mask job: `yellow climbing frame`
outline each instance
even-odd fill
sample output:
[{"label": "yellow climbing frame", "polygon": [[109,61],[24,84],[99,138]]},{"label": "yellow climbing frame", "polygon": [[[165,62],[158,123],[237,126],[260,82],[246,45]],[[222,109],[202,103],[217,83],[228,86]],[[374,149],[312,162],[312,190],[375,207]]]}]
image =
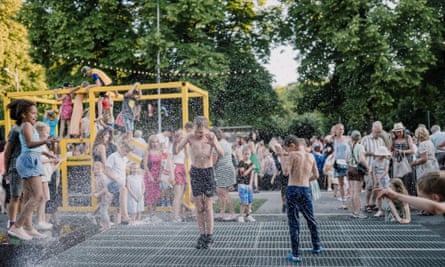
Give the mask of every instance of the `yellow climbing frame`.
[{"label": "yellow climbing frame", "polygon": [[[202,98],[202,104],[203,116],[209,119],[209,103],[208,92],[194,85],[184,81],[174,82],[154,84],[140,84],[137,89],[143,91],[143,94],[138,101],[164,99],[181,99],[182,113],[182,127],[185,127],[185,123],[192,120],[189,113],[189,102],[190,98]],[[96,131],[95,123],[90,123],[90,138],[74,139],[61,138],[59,144],[61,153],[61,157],[66,159],[60,166],[61,174],[62,196],[62,205],[58,210],[65,211],[92,211],[96,205],[96,199],[92,198],[91,202],[92,206],[70,206],[69,202],[70,195],[68,186],[70,177],[70,173],[68,173],[68,167],[75,166],[91,166],[92,162],[91,151],[89,155],[73,156],[67,156],[67,145],[73,143],[89,143],[92,148]],[[35,102],[39,104],[48,104],[54,109],[58,109],[61,102],[54,99],[54,90],[41,90],[39,91],[15,92],[8,92],[3,94],[3,108],[4,120],[0,120],[0,126],[4,126],[6,135],[15,123],[8,116],[7,106],[13,99],[27,99]],[[89,96],[83,102],[89,109],[90,122],[94,122],[97,96],[101,92],[112,92],[116,91],[121,94],[112,101],[123,101],[123,94],[133,87],[133,85],[122,85],[120,86],[92,87],[87,91],[84,87],[78,90],[73,94],[85,94]],[[190,207],[194,207],[190,200],[191,195],[190,178],[189,178],[183,201],[186,206]],[[94,192],[94,176],[90,167],[91,185],[91,192]],[[57,94],[68,94],[71,89],[60,89]],[[85,197],[89,197],[89,194],[78,194],[78,196]],[[159,90],[160,93],[153,93],[152,90]],[[164,89],[169,89],[167,94]],[[145,95],[144,92],[150,92]],[[176,91],[170,89],[178,89]]]}]

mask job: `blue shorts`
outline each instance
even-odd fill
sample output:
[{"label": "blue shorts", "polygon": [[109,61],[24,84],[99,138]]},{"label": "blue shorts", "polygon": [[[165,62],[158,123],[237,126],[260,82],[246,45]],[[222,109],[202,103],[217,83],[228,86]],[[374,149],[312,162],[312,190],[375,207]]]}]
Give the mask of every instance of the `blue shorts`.
[{"label": "blue shorts", "polygon": [[16,168],[18,173],[20,177],[24,179],[32,177],[43,176],[44,174],[43,166],[41,160],[41,154],[36,152],[26,151],[28,152],[22,152],[19,156],[16,161]]},{"label": "blue shorts", "polygon": [[251,204],[253,201],[253,190],[248,188],[250,187],[249,186],[244,184],[238,184],[238,189],[240,200],[240,204]]}]

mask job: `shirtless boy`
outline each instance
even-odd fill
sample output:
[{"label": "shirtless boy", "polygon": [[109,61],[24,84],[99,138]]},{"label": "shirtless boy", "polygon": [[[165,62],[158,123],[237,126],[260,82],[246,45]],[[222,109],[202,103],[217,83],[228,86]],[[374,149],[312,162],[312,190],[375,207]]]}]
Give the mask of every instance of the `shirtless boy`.
[{"label": "shirtless boy", "polygon": [[190,172],[192,193],[194,198],[197,209],[197,218],[200,235],[196,248],[201,249],[209,248],[213,243],[213,223],[214,218],[213,213],[213,198],[216,188],[216,184],[213,171],[212,154],[214,148],[221,157],[225,153],[213,133],[209,131],[209,123],[207,119],[202,116],[195,117],[193,131],[187,134],[177,145],[174,149],[175,155],[189,143],[191,150],[191,160],[192,164]]},{"label": "shirtless boy", "polygon": [[292,135],[288,135],[284,141],[284,147],[289,155],[289,160],[283,167],[284,174],[289,174],[289,182],[286,191],[286,195],[288,211],[287,212],[292,251],[288,255],[287,260],[294,262],[301,262],[299,246],[299,212],[301,212],[307,221],[311,236],[313,248],[311,253],[320,253],[322,249],[318,234],[317,223],[314,217],[311,194],[309,186],[309,182],[318,178],[318,169],[314,157],[309,153],[305,151],[306,145],[305,140]]}]

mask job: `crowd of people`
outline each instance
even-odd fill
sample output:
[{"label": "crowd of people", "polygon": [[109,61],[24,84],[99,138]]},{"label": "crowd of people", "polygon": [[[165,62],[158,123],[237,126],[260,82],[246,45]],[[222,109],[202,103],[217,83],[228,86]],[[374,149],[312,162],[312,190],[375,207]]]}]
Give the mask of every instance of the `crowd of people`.
[{"label": "crowd of people", "polygon": [[[114,224],[133,224],[143,220],[160,223],[165,219],[158,216],[158,206],[171,210],[171,221],[178,223],[184,221],[187,210],[195,215],[199,230],[196,248],[205,250],[214,244],[214,196],[217,195],[219,203],[219,217],[222,221],[255,222],[252,206],[255,194],[261,190],[279,190],[282,198],[282,212],[287,213],[292,251],[288,256],[289,261],[300,262],[299,213],[304,216],[309,226],[314,254],[323,251],[312,204],[319,196],[320,189],[332,192],[332,197],[339,200],[339,208],[350,210],[353,218],[364,219],[370,216],[404,224],[410,223],[412,207],[417,206],[421,215],[445,214],[445,174],[439,170],[445,168],[445,134],[438,125],[431,126],[431,132],[423,125],[419,125],[413,135],[399,122],[388,132],[384,131],[381,122],[375,121],[368,135],[355,130],[345,135],[345,126],[340,123],[333,126],[328,136],[305,139],[291,135],[262,140],[259,132],[253,131],[245,136],[239,136],[231,143],[223,131],[216,127],[210,128],[208,119],[199,115],[183,129],[170,129],[144,136],[145,129],[135,129],[134,124],[139,115],[137,101],[141,95],[137,83],[123,95],[122,111],[119,116],[122,132],[116,130],[112,108],[114,102],[109,94],[100,94],[95,124],[98,130],[93,145],[81,144],[77,149],[92,156],[94,191],[90,196],[97,199],[97,208],[87,216],[95,223],[99,223],[101,231],[106,231]],[[29,100],[19,99],[8,104],[9,115],[16,123],[9,134],[5,148],[0,154],[0,168],[7,198],[8,207],[0,206],[8,215],[8,234],[23,240],[46,237],[39,230],[48,230],[59,223],[57,212],[57,188],[60,183],[59,166],[64,159],[59,154],[57,132],[60,117],[60,137],[87,137],[91,122],[80,119],[79,107],[70,107],[74,92],[80,88],[64,84],[70,93],[61,97],[56,91],[57,99],[61,101],[61,110],[46,110],[42,120],[38,122],[37,105]],[[105,86],[105,74],[90,68],[82,68],[83,75],[95,77],[96,86]],[[236,214],[230,191],[237,191],[239,198],[239,215]],[[77,126],[70,129],[76,112]],[[184,195],[189,184],[192,197]],[[363,191],[365,196],[364,206],[360,196]],[[112,217],[108,212],[110,207],[114,207]],[[37,212],[33,223],[33,210]]]}]

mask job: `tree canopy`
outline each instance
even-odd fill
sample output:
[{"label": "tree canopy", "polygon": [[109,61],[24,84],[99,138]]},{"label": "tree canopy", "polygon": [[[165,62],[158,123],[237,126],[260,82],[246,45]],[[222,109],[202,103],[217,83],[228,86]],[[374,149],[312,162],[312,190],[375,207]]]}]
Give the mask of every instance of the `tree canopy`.
[{"label": "tree canopy", "polygon": [[318,110],[327,115],[332,122],[340,119],[351,127],[365,129],[372,120],[379,119],[388,124],[400,120],[413,127],[424,118],[421,114],[431,107],[443,86],[433,86],[425,80],[430,70],[436,68],[443,59],[443,1],[428,1],[406,0],[401,1],[361,0],[350,0],[344,1],[326,0],[320,1],[299,0],[291,2],[283,1],[289,4],[288,17],[281,33],[285,40],[289,40],[295,48],[301,50],[301,65],[299,69],[303,97],[299,98],[297,108],[300,112]]}]

